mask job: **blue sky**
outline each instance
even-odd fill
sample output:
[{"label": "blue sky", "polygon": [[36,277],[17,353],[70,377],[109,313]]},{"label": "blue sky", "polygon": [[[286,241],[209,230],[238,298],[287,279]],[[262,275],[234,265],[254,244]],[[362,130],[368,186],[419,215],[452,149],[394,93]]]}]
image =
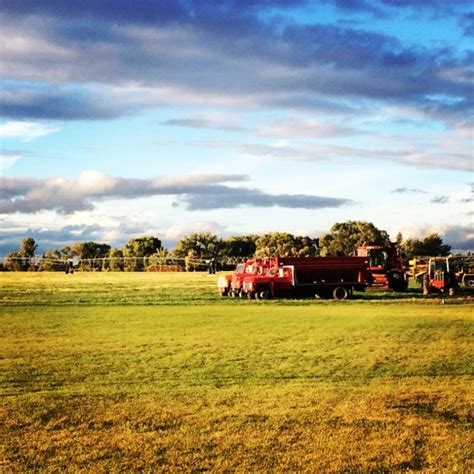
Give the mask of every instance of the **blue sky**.
[{"label": "blue sky", "polygon": [[221,236],[279,231],[316,236],[326,233],[335,222],[366,219],[395,237],[400,230],[406,237],[419,237],[434,230],[456,249],[474,250],[473,207],[473,62],[474,8],[465,0],[341,0],[301,1],[239,0],[215,2],[208,0],[138,1],[115,0],[70,2],[55,0],[2,0],[0,22],[3,38],[1,51],[0,133],[2,162],[0,255],[15,248],[26,234],[35,237],[43,250],[82,240],[94,240],[120,246],[133,237],[153,234],[171,249],[179,237],[194,231],[210,231]]}]

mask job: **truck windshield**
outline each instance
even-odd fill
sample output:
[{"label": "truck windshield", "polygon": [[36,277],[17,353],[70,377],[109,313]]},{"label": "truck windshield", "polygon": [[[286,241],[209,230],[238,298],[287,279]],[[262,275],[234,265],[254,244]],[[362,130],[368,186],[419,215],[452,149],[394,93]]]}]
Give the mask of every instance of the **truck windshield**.
[{"label": "truck windshield", "polygon": [[388,259],[388,255],[387,251],[380,249],[375,249],[377,250],[372,250],[370,254],[370,266],[373,267],[386,267]]}]

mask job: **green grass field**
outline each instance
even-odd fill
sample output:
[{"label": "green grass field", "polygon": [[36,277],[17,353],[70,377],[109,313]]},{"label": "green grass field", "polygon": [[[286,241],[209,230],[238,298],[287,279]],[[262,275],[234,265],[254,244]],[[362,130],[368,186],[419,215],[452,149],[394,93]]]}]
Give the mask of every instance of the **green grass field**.
[{"label": "green grass field", "polygon": [[473,305],[470,299],[421,298],[416,291],[403,296],[372,293],[347,302],[313,300],[255,301],[221,299],[215,292],[216,277],[205,274],[35,273],[1,274],[0,411],[0,471],[101,472],[145,471],[158,472],[332,472],[336,473],[443,472],[472,473],[472,355]]}]

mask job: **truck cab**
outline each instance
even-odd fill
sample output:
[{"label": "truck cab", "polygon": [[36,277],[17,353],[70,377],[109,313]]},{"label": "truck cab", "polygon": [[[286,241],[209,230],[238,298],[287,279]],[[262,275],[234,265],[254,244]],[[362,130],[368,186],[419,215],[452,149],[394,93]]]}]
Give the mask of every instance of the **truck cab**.
[{"label": "truck cab", "polygon": [[217,285],[219,293],[223,296],[238,297],[242,297],[244,296],[242,288],[245,277],[252,275],[262,275],[274,263],[274,259],[252,259],[245,262],[239,263],[233,273],[219,277]]},{"label": "truck cab", "polygon": [[379,286],[396,291],[403,291],[407,289],[408,285],[408,281],[402,256],[395,243],[388,245],[377,245],[369,244],[358,248],[358,256],[369,258],[369,265],[368,269],[372,275],[373,281],[372,286]]},{"label": "truck cab", "polygon": [[243,290],[249,299],[268,299],[272,298],[277,294],[286,294],[295,286],[294,267],[292,266],[281,266],[283,267],[271,266],[264,274],[245,277],[243,281]]}]

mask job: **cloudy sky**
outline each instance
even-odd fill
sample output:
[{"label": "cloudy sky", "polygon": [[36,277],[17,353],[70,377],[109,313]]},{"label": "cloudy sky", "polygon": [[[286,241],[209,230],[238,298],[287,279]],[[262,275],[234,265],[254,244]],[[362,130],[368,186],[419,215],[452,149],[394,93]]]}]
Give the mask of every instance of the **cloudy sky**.
[{"label": "cloudy sky", "polygon": [[395,237],[400,230],[406,238],[437,230],[455,249],[474,249],[473,210],[473,63],[474,8],[469,0],[153,0],[2,0],[0,23],[2,34],[0,57],[1,223],[0,256],[17,247],[22,236],[34,236],[43,250],[86,239],[120,245],[132,237],[154,234],[170,248],[185,233],[207,230],[222,236],[279,231],[318,236],[336,222],[366,219]]}]

